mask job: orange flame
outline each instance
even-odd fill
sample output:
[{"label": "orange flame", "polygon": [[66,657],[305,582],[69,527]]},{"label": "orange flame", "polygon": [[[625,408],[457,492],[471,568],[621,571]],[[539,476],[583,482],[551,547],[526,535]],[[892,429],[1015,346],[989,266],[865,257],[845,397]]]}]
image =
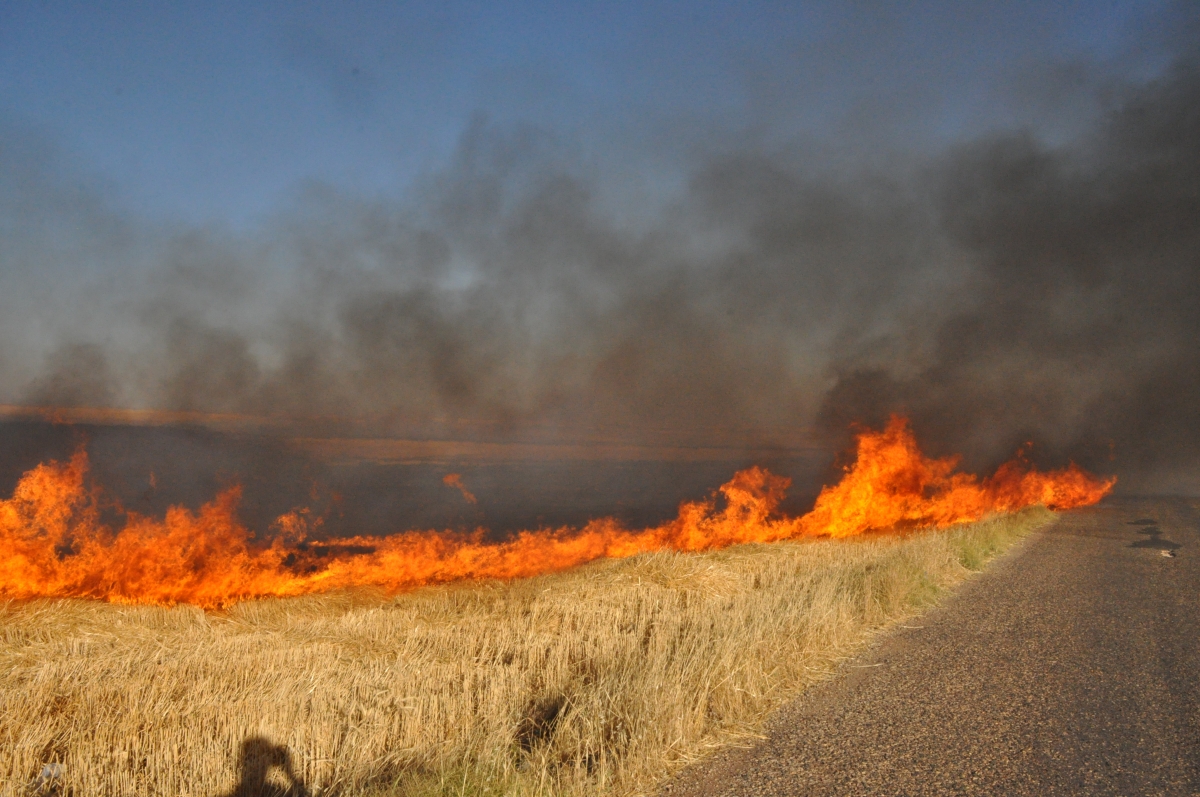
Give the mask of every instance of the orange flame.
[{"label": "orange flame", "polygon": [[460,474],[455,473],[451,473],[444,476],[442,482],[447,486],[452,487],[460,491],[465,501],[471,504],[477,504],[477,497],[469,491],[463,482]]},{"label": "orange flame", "polygon": [[792,518],[776,511],[791,481],[757,466],[739,472],[707,500],[683,503],[675,519],[656,527],[631,531],[612,518],[595,519],[581,528],[522,532],[506,542],[486,543],[482,528],[473,533],[422,532],[310,542],[321,521],[300,509],[278,519],[270,543],[257,543],[236,517],[240,489],[226,490],[196,512],[173,506],[160,521],[130,512],[116,531],[100,521],[101,495],[87,486],[87,453],[77,452],[68,463],[45,463],[24,474],[10,499],[0,501],[0,598],[87,597],[127,603],[194,604],[211,609],[254,597],[297,595],[368,584],[391,592],[464,578],[513,578],[560,570],[604,557],[624,557],[655,550],[699,551],[736,544],[821,536],[841,537],[896,527],[946,526],[1039,503],[1058,510],[1095,503],[1110,491],[1116,479],[1098,479],[1073,466],[1046,474],[1034,470],[1019,456],[986,479],[955,472],[956,458],[928,459],[921,454],[906,420],[895,417],[882,432],[863,431],[857,438],[857,459],[838,485],[824,488],[810,513]]}]

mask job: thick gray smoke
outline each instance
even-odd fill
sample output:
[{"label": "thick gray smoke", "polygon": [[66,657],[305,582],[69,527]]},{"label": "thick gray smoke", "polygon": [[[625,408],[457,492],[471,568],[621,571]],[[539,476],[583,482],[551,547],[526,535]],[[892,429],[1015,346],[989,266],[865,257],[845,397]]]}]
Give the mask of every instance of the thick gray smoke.
[{"label": "thick gray smoke", "polygon": [[317,185],[252,232],[142,224],[113,211],[102,185],[80,184],[75,171],[34,139],[9,132],[0,153],[0,332],[4,401],[24,404],[130,406],[285,417],[296,434],[431,434],[490,439],[617,440],[655,445],[723,444],[758,449],[807,429],[820,430],[833,445],[853,422],[878,424],[891,412],[909,412],[919,433],[937,453],[965,452],[969,466],[992,465],[1027,440],[1053,465],[1071,458],[1151,487],[1195,467],[1200,446],[1200,66],[1185,56],[1153,82],[1111,88],[1093,126],[1054,144],[1022,130],[995,133],[930,154],[902,154],[856,167],[813,146],[714,146],[698,157],[677,195],[632,212],[602,174],[578,163],[564,144],[537,132],[471,128],[449,167],[428,177],[407,201],[349,197]]},{"label": "thick gray smoke", "polygon": [[1091,467],[1113,468],[1147,487],[1172,485],[1152,478],[1195,469],[1200,439],[1200,63],[1181,61],[1161,80],[1123,96],[1094,132],[1067,147],[1049,148],[1020,133],[997,136],[961,147],[937,165],[929,180],[937,199],[939,231],[972,263],[968,306],[948,313],[929,308],[937,323],[935,343],[926,365],[910,375],[848,357],[836,365],[840,378],[826,400],[821,417],[834,428],[850,420],[876,422],[886,413],[902,407],[940,448],[965,450],[979,459],[997,455],[1027,438],[1040,444],[1048,459],[1075,458]]}]

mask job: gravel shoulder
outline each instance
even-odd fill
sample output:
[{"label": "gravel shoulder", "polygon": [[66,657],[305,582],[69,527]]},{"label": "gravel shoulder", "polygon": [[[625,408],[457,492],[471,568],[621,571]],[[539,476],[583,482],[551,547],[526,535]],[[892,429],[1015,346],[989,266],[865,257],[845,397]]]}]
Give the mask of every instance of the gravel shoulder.
[{"label": "gravel shoulder", "polygon": [[727,750],[688,769],[664,786],[663,797],[730,797],[734,795],[983,794],[1032,795],[1200,795],[1200,513],[1195,502],[1172,498],[1127,498],[1068,513],[965,584],[941,606],[880,638],[872,649],[774,716],[762,741],[751,748]]}]

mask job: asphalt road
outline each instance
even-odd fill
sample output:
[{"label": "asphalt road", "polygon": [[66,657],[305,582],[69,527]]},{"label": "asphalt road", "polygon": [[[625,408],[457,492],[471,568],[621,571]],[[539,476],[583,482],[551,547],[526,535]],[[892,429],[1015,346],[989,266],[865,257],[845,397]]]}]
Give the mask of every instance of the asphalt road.
[{"label": "asphalt road", "polygon": [[772,718],[767,739],[751,749],[727,751],[684,772],[663,789],[671,797],[711,797],[739,795],[1200,795],[1200,504],[1179,499],[1126,499],[1068,513],[961,588],[939,608],[884,637],[873,649]]}]

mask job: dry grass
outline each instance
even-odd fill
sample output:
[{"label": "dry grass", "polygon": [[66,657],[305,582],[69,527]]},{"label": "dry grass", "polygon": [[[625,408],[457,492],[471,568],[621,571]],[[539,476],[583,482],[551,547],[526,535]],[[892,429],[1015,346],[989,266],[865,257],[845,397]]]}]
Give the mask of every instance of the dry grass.
[{"label": "dry grass", "polygon": [[366,593],[244,603],[221,615],[190,608],[123,607],[84,601],[41,601],[0,605],[0,796],[23,794],[47,762],[64,765],[59,787],[75,795],[229,795],[241,780],[255,794],[267,769],[269,782],[286,783],[285,763],[313,794],[362,795],[459,794],[625,794],[649,790],[669,772],[713,747],[753,734],[769,711],[828,673],[879,629],[921,609],[1009,544],[1053,518],[1042,509],[946,531],[862,540],[747,546],[702,555],[654,554],[524,581],[429,588],[390,599]]}]

